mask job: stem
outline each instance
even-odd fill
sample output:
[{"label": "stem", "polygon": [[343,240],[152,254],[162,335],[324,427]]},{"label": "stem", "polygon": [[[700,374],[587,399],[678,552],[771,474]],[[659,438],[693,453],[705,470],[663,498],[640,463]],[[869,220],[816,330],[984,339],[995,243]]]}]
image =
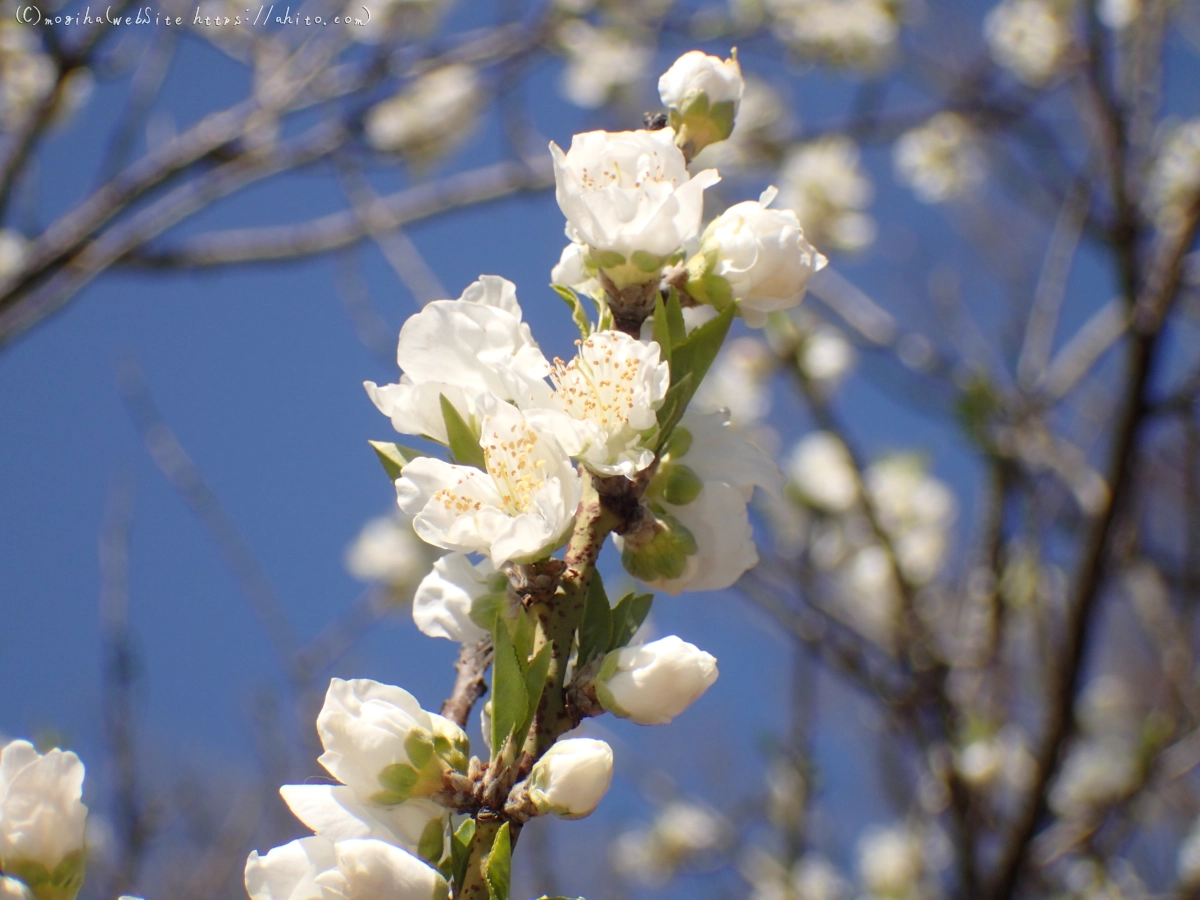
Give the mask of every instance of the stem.
[{"label": "stem", "polygon": [[481,813],[476,819],[475,830],[467,866],[463,881],[455,895],[455,900],[489,900],[489,892],[486,877],[485,864],[503,820],[494,815],[486,815]]}]

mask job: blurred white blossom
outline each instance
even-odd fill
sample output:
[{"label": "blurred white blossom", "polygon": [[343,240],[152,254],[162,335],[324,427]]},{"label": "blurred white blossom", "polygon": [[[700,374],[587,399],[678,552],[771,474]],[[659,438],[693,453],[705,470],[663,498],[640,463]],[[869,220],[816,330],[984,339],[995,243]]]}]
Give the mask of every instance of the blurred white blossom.
[{"label": "blurred white blossom", "polygon": [[356,579],[366,582],[382,582],[399,592],[407,593],[427,574],[437,555],[436,551],[418,537],[413,529],[411,517],[398,513],[376,517],[366,523],[355,540],[345,551],[345,564],[348,571]]},{"label": "blurred white blossom", "polygon": [[1188,203],[1195,203],[1200,193],[1200,118],[1170,124],[1165,128],[1149,173],[1146,191],[1148,210],[1162,230],[1174,230],[1181,226]]},{"label": "blurred white blossom", "polygon": [[872,828],[859,840],[859,872],[865,887],[873,894],[894,897],[912,896],[921,878],[924,868],[922,841],[919,835],[904,825],[888,828]]},{"label": "blurred white blossom", "polygon": [[708,857],[724,848],[731,835],[731,824],[714,810],[690,800],[673,800],[659,809],[649,826],[622,832],[614,842],[611,855],[614,868],[628,880],[652,886],[665,884],[681,869],[697,867],[704,868]]},{"label": "blurred white blossom", "polygon": [[582,19],[570,19],[559,28],[559,40],[569,59],[562,75],[561,88],[563,94],[571,103],[584,108],[597,108],[609,101],[616,94],[633,86],[643,79],[653,56],[652,49],[631,39],[618,28],[598,28]]},{"label": "blurred white blossom", "polygon": [[1058,69],[1070,44],[1071,36],[1064,10],[1056,0],[1002,0],[984,19],[984,36],[992,56],[996,63],[1012,72],[1019,80],[1032,87],[1039,86],[1049,80]]},{"label": "blurred white blossom", "polygon": [[842,441],[830,432],[813,432],[797,443],[791,452],[786,468],[790,485],[797,490],[805,501],[827,512],[840,513],[850,510],[858,501],[858,488],[851,457]]},{"label": "blurred white blossom", "polygon": [[728,411],[732,428],[744,428],[761,420],[770,409],[771,401],[768,379],[773,367],[773,361],[769,350],[757,337],[743,336],[726,342],[693,398],[690,408],[700,412]]},{"label": "blurred white blossom", "polygon": [[867,69],[877,68],[891,58],[899,33],[898,4],[887,0],[766,0],[766,6],[772,15],[775,33],[799,54],[833,65]]},{"label": "blurred white blossom", "polygon": [[477,71],[467,64],[455,64],[436,69],[423,75],[395,96],[376,105],[369,110],[363,123],[367,142],[377,151],[398,153],[419,164],[429,163],[441,157],[466,140],[476,126],[483,99],[482,82]]},{"label": "blurred white blossom", "polygon": [[849,251],[860,250],[872,243],[876,233],[875,221],[864,211],[873,198],[873,185],[861,167],[859,147],[852,139],[842,136],[831,136],[795,147],[784,161],[780,175],[782,183],[780,205],[794,210],[806,235],[818,247],[830,247]]},{"label": "blurred white blossom", "polygon": [[968,122],[956,113],[944,112],[936,115],[921,126],[907,132],[896,141],[893,150],[893,158],[898,179],[913,190],[922,203],[940,203],[968,193],[983,181],[985,169],[984,158],[973,130]]}]

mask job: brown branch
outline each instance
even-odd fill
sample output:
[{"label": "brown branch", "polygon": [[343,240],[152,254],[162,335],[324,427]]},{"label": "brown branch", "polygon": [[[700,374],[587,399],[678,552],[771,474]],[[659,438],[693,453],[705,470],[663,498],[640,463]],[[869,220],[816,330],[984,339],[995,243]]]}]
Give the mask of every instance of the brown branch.
[{"label": "brown branch", "polygon": [[451,696],[443,703],[440,713],[444,716],[465,729],[474,704],[485,695],[488,689],[484,676],[492,661],[493,649],[491,638],[487,637],[477,643],[463,643],[460,648],[458,659],[455,666],[457,674]]}]

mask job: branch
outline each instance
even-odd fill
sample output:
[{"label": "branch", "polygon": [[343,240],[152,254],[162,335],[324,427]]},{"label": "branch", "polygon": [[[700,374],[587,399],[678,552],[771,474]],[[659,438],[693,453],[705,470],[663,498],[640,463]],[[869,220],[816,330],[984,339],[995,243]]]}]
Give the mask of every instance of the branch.
[{"label": "branch", "polygon": [[488,689],[484,676],[492,661],[493,649],[491,637],[487,637],[477,643],[463,643],[460,648],[458,659],[455,666],[456,672],[456,680],[450,697],[443,703],[440,714],[466,729],[471,711],[475,703],[485,695]]}]

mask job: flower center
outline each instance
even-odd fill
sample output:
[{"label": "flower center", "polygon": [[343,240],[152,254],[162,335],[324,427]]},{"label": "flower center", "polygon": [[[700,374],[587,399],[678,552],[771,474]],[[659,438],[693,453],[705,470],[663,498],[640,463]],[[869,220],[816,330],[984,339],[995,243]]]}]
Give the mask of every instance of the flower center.
[{"label": "flower center", "polygon": [[580,348],[578,355],[568,364],[557,358],[551,375],[556,387],[556,396],[564,408],[573,418],[595,421],[609,432],[627,423],[633,404],[633,382],[637,375],[638,360],[629,356],[618,358],[611,343],[606,340],[603,347],[594,335],[583,342],[575,341]]},{"label": "flower center", "polygon": [[[507,513],[513,516],[528,511],[533,504],[534,495],[546,480],[545,459],[536,459],[534,453],[538,436],[527,423],[522,422],[511,426],[507,437],[498,431],[491,431],[483,447],[487,471],[494,481]],[[485,421],[485,434],[489,433]]]}]

